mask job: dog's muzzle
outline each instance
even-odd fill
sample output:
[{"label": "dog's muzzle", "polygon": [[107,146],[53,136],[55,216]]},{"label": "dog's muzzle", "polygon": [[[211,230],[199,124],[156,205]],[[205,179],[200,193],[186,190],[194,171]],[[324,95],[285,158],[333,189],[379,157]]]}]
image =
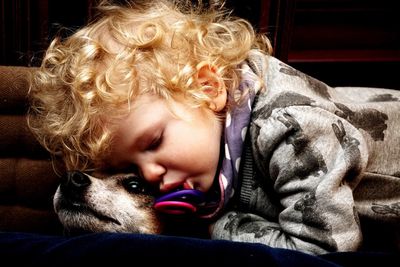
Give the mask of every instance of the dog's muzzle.
[{"label": "dog's muzzle", "polygon": [[72,172],[67,172],[63,177],[60,184],[60,189],[66,198],[73,200],[79,201],[83,200],[83,197],[85,192],[88,188],[90,186],[91,182],[88,176],[85,174],[79,171],[70,171]]}]

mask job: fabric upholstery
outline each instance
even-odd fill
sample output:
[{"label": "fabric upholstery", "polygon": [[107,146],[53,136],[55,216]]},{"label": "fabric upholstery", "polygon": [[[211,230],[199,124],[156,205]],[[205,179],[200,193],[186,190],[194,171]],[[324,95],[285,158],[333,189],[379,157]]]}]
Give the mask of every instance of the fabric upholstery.
[{"label": "fabric upholstery", "polygon": [[53,210],[52,203],[52,197],[58,184],[58,176],[55,172],[49,155],[35,139],[27,127],[26,114],[29,105],[27,95],[29,88],[29,76],[36,68],[13,66],[0,66],[0,127],[1,131],[0,138],[0,231],[19,231],[39,233],[60,233],[62,228]]},{"label": "fabric upholstery", "polygon": [[127,264],[134,266],[142,264],[146,266],[204,266],[252,266],[309,267],[315,266],[332,267],[340,266],[333,262],[299,252],[282,249],[275,249],[261,244],[180,237],[173,237],[157,235],[134,234],[100,233],[83,235],[72,238],[32,234],[0,233],[0,258],[8,259],[18,266],[98,266],[123,266]]}]

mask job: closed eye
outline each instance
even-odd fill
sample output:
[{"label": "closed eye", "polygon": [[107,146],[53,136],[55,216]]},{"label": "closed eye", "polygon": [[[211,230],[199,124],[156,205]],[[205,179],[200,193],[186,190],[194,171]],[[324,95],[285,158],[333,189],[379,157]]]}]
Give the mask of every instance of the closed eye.
[{"label": "closed eye", "polygon": [[163,133],[160,133],[162,134],[155,136],[157,137],[153,139],[147,147],[146,150],[151,151],[155,150],[160,147],[161,143],[162,145],[163,137]]}]

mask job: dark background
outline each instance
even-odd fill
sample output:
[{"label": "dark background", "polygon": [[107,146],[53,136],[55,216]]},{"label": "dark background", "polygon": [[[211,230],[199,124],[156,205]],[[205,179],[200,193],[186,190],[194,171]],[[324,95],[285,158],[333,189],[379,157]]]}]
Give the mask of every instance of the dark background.
[{"label": "dark background", "polygon": [[[267,33],[274,46],[274,55],[298,69],[333,86],[367,86],[400,89],[399,73],[400,67],[400,12],[395,5],[397,1],[385,0],[253,0],[227,0],[226,5],[234,10],[236,15],[246,18],[260,31]],[[88,21],[93,17],[96,0],[0,0],[0,65],[38,66],[42,55],[52,37],[62,29],[64,34],[68,34]]]}]

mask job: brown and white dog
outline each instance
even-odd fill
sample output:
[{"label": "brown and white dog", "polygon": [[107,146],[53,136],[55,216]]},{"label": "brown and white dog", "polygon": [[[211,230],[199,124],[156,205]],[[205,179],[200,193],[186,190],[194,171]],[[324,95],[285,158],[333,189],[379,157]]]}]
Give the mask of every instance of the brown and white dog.
[{"label": "brown and white dog", "polygon": [[55,211],[67,234],[72,234],[84,232],[123,232],[136,233],[157,234],[163,232],[163,226],[162,221],[156,212],[153,207],[154,198],[151,194],[151,189],[147,187],[138,176],[131,174],[118,174],[106,175],[99,173],[93,173],[89,174],[78,171],[72,171],[65,174],[55,194],[53,202]]}]

